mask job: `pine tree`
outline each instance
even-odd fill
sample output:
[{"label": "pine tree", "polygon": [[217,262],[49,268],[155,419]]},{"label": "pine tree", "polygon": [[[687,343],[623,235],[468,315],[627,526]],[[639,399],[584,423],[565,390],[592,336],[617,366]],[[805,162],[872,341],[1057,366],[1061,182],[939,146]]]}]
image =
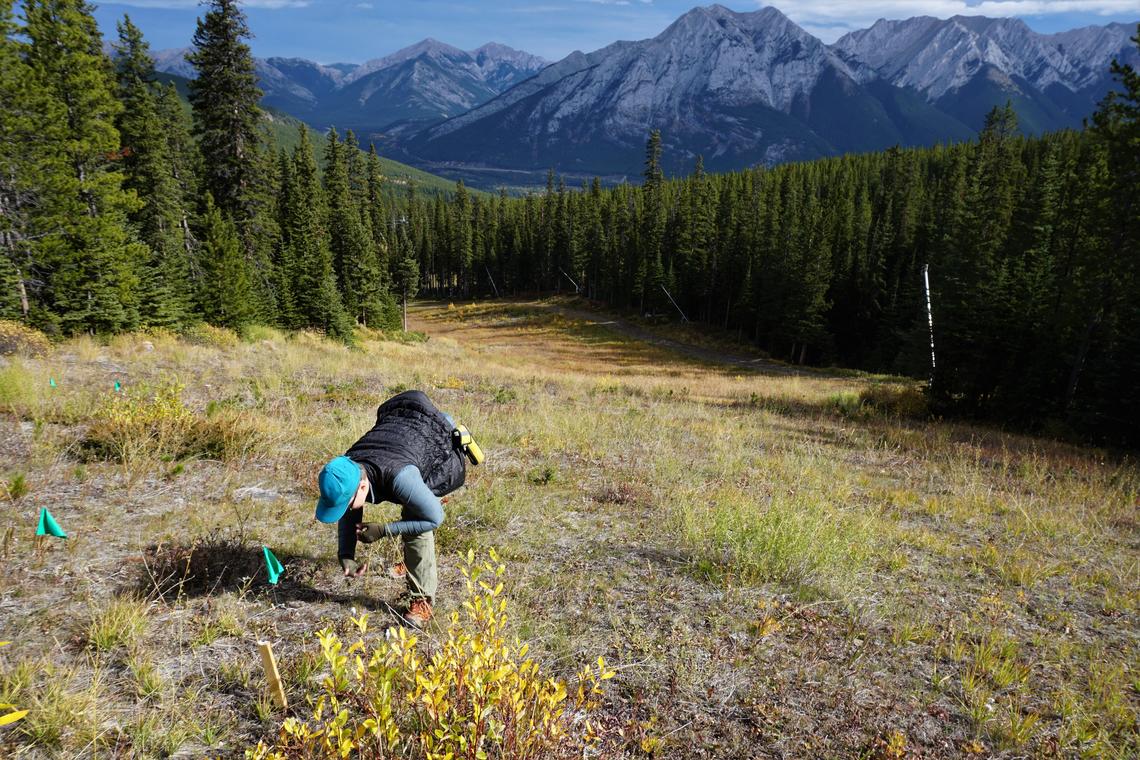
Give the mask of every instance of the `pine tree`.
[{"label": "pine tree", "polygon": [[941,397],[958,396],[956,403],[971,412],[984,412],[995,386],[996,376],[991,370],[1008,352],[1007,337],[1011,314],[1004,296],[1005,289],[1003,253],[1016,202],[1015,190],[1019,185],[1020,164],[1016,144],[1016,116],[1008,102],[1004,107],[996,107],[990,112],[973,153],[965,194],[961,224],[956,231],[947,230],[951,242],[946,259],[942,261],[941,330],[942,339],[939,354],[944,358],[935,377],[935,391]]},{"label": "pine tree", "polygon": [[595,176],[590,183],[583,222],[583,247],[580,266],[584,271],[584,282],[588,296],[595,299],[600,298],[600,288],[604,286],[603,273],[607,269],[604,264],[606,257],[606,227],[603,218],[604,201],[602,194],[600,178]]},{"label": "pine tree", "polygon": [[[1081,406],[1098,427],[1108,430],[1118,439],[1137,438],[1136,430],[1140,430],[1140,393],[1136,379],[1140,374],[1140,310],[1134,301],[1140,286],[1140,108],[1140,72],[1114,59],[1110,70],[1120,89],[1111,90],[1093,115],[1092,132],[1109,172],[1109,178],[1096,189],[1102,200],[1102,223],[1107,244],[1099,261],[1090,262],[1098,280],[1089,300],[1097,305],[1082,326],[1082,338],[1065,393],[1065,406],[1073,411]],[[1140,24],[1132,40],[1140,49]],[[1088,401],[1080,398],[1081,382],[1084,386]],[[1082,372],[1090,379],[1082,380]]]}]

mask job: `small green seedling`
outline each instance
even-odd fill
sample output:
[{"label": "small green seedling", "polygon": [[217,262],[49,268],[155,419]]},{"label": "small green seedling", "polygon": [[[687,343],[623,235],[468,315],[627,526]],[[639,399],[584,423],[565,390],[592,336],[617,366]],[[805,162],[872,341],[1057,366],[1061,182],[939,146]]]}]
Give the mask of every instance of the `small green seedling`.
[{"label": "small green seedling", "polygon": [[263,546],[264,559],[270,584],[276,585],[280,577],[284,571],[284,567],[271,551],[268,547]]},{"label": "small green seedling", "polygon": [[36,536],[42,536],[49,535],[60,538],[66,539],[67,535],[46,508],[41,508],[38,526],[36,532]]}]

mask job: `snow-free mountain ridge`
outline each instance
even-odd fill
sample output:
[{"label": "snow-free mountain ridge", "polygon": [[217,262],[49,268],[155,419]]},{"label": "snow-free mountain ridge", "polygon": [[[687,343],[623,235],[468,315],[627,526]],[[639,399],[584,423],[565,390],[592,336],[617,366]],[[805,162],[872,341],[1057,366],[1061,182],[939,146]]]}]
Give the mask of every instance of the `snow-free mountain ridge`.
[{"label": "snow-free mountain ridge", "polygon": [[[1114,58],[1140,66],[1132,25],[1108,24],[1053,34],[1036,34],[1020,20],[962,16],[879,21],[827,45],[772,7],[744,13],[714,5],[691,9],[653,39],[617,42],[590,53],[577,51],[552,64],[530,54],[493,43],[466,52],[432,38],[366,63],[322,66],[308,61],[276,58],[256,61],[266,102],[319,127],[351,128],[398,159],[486,186],[541,174],[551,167],[566,174],[637,178],[648,131],[662,130],[668,171],[686,172],[699,154],[709,169],[722,170],[901,145],[924,145],[972,138],[993,106],[1011,102],[1026,133],[1079,126],[1112,84],[1108,66]],[[179,53],[158,53],[160,70],[186,73]]]},{"label": "snow-free mountain ridge", "polygon": [[[493,42],[467,52],[430,38],[390,54],[361,64],[338,63],[325,65],[298,58],[255,58],[255,71],[267,106],[278,108],[321,129],[333,125],[373,134],[399,123],[404,125],[434,123],[469,110],[542,69],[548,63],[540,57]],[[187,48],[155,52],[156,69],[191,79],[196,72],[185,59]]]},{"label": "snow-free mountain ridge", "polygon": [[741,13],[716,5],[691,10],[653,39],[616,43],[591,53],[576,52],[469,112],[395,141],[409,159],[438,171],[555,168],[569,173],[637,175],[647,132],[662,129],[666,164],[674,171],[687,171],[698,153],[709,168],[723,169],[903,145],[921,145],[972,138],[992,107],[1011,100],[1027,133],[1078,126],[1109,87],[1108,64],[1115,57],[1130,62],[1137,58],[1127,25],[1114,24],[1051,35],[1036,34],[1019,20],[960,16],[945,20],[926,17],[880,22],[828,46],[772,7]]}]

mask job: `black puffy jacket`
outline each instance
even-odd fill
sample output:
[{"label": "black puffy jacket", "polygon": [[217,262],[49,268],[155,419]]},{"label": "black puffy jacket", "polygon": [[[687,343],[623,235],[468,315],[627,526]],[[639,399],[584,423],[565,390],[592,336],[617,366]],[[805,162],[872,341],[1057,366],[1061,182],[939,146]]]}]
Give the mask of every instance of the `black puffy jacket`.
[{"label": "black puffy jacket", "polygon": [[376,502],[392,500],[391,484],[396,474],[407,465],[414,465],[419,469],[425,483],[436,496],[443,496],[459,488],[465,483],[466,459],[461,449],[453,444],[451,421],[419,390],[409,390],[401,393],[384,402],[377,410],[376,424],[346,452],[346,456],[364,465],[369,471]]}]

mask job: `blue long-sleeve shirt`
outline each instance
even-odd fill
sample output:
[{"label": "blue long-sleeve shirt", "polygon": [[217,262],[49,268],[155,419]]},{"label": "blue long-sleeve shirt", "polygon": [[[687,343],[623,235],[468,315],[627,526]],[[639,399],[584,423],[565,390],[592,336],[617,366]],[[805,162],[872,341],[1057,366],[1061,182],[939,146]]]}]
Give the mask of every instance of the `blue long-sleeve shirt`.
[{"label": "blue long-sleeve shirt", "polygon": [[[385,524],[383,533],[385,537],[404,535],[417,535],[438,529],[445,516],[441,502],[425,483],[418,468],[413,465],[408,465],[399,471],[393,480],[391,488],[392,501],[402,505],[401,519]],[[363,521],[363,508],[348,510],[338,523],[338,557],[354,559],[357,541],[356,526]],[[371,486],[374,476],[365,464],[365,475],[370,481],[368,502],[377,503],[376,492]]]}]

